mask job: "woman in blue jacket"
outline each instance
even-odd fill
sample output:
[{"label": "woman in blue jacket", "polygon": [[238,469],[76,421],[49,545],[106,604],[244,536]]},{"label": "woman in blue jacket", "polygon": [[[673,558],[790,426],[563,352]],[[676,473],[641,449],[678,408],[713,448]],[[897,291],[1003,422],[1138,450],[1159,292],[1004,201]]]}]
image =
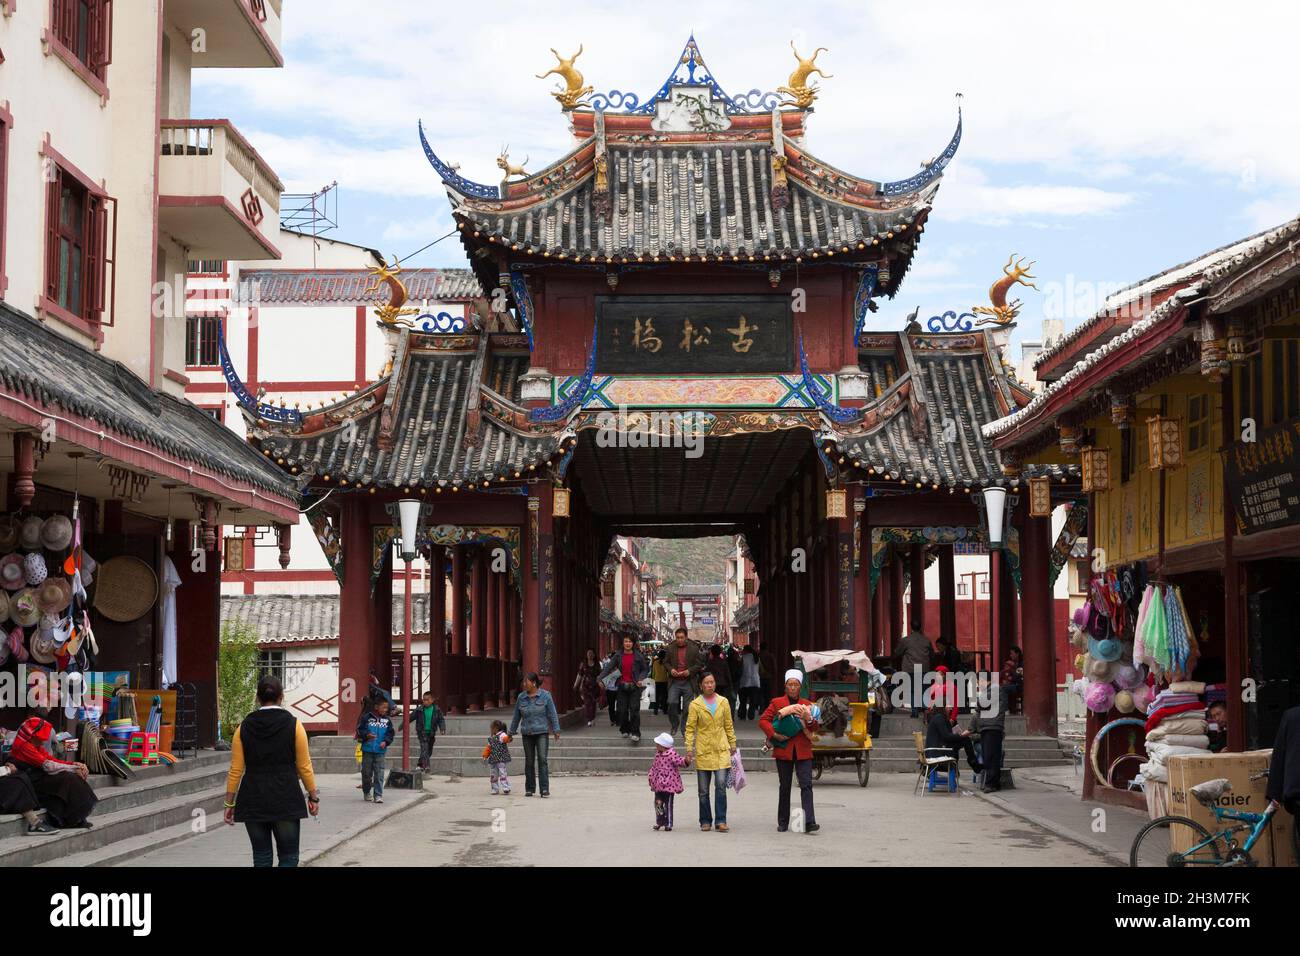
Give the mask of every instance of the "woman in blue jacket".
[{"label": "woman in blue jacket", "polygon": [[525,758],[525,796],[532,797],[535,792],[536,785],[539,781],[542,798],[549,797],[548,732],[558,741],[560,732],[557,710],[549,692],[541,688],[541,679],[537,673],[531,672],[523,677],[522,686],[523,693],[518,696],[508,732],[511,737],[521,731]]}]

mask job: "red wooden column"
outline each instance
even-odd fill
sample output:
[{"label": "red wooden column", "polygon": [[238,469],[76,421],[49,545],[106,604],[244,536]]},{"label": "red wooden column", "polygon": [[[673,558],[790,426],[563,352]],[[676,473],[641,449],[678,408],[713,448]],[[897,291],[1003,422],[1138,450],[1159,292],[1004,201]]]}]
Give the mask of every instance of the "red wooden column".
[{"label": "red wooden column", "polygon": [[456,659],[449,673],[448,701],[450,713],[461,714],[465,712],[465,678],[468,666],[466,643],[466,558],[464,546],[452,546],[452,603],[451,652]]},{"label": "red wooden column", "polygon": [[[216,680],[220,625],[220,567],[216,554],[208,554],[203,573],[193,570],[194,560],[189,549],[190,527],[189,522],[180,522],[175,532],[171,558],[183,583],[176,589],[177,620],[184,623],[183,638],[177,642],[177,680],[194,683],[197,698],[198,742],[201,747],[211,747],[216,743],[217,727],[217,695]],[[355,714],[347,728],[356,724]]]},{"label": "red wooden column", "polygon": [[853,486],[850,495],[850,514],[854,516],[850,524],[850,559],[852,559],[853,529],[855,522],[858,528],[858,564],[852,586],[854,590],[853,613],[854,649],[875,655],[873,644],[875,632],[872,626],[871,599],[869,580],[870,531],[865,512],[856,510],[862,499],[862,487]]},{"label": "red wooden column", "polygon": [[1024,657],[1024,711],[1029,733],[1056,736],[1056,672],[1052,591],[1049,578],[1050,540],[1050,517],[1034,518],[1025,516],[1021,536],[1021,629]]},{"label": "red wooden column", "polygon": [[888,572],[889,593],[888,597],[890,636],[890,651],[899,646],[904,635],[903,621],[904,597],[904,581],[902,557],[896,550],[891,556]]},{"label": "red wooden column", "polygon": [[916,543],[911,546],[908,557],[910,577],[910,628],[931,635],[927,627],[925,609],[925,563],[924,544]]},{"label": "red wooden column", "polygon": [[[874,654],[882,658],[891,657],[893,648],[890,644],[889,619],[887,604],[887,592],[889,581],[886,568],[882,572],[871,595],[871,630]],[[864,555],[863,573],[867,578],[867,586],[870,590],[870,559]]]},{"label": "red wooden column", "polygon": [[[1246,711],[1241,690],[1250,672],[1247,656],[1245,601],[1246,570],[1235,555],[1235,503],[1232,495],[1223,495],[1224,561],[1224,633],[1226,696],[1228,719],[1228,751],[1241,753],[1246,747]],[[1233,376],[1228,375],[1221,385],[1222,405],[1222,436],[1239,436],[1239,423],[1234,412]],[[1226,483],[1227,455],[1223,460]],[[1090,508],[1089,521],[1095,512]]]},{"label": "red wooden column", "polygon": [[470,680],[465,689],[467,711],[478,711],[483,708],[485,699],[484,675],[486,671],[486,632],[487,578],[483,549],[476,547],[470,552],[470,585],[471,591],[469,617],[470,628],[469,651],[470,662],[468,672]]},{"label": "red wooden column", "polygon": [[552,666],[550,638],[553,634],[555,617],[553,564],[554,558],[553,525],[550,481],[530,483],[528,525],[523,536],[523,547],[525,568],[521,652],[524,672],[549,673]]},{"label": "red wooden column", "polygon": [[500,573],[492,571],[490,565],[486,570],[486,592],[485,623],[486,639],[485,656],[488,660],[486,671],[488,682],[485,692],[485,707],[495,707],[499,704],[500,682],[500,651],[498,639],[499,616],[498,611],[498,593]]},{"label": "red wooden column", "polygon": [[956,646],[957,627],[956,622],[956,593],[954,549],[952,544],[940,544],[938,548],[938,563],[940,610],[939,626],[940,634],[948,638]]},{"label": "red wooden column", "polygon": [[508,571],[498,575],[497,589],[496,652],[499,690],[498,703],[504,705],[510,701],[510,670],[508,664],[510,652],[509,624],[510,620],[509,597],[512,587]]},{"label": "red wooden column", "polygon": [[446,557],[444,546],[433,545],[428,556],[430,572],[429,613],[429,639],[430,643],[429,670],[429,687],[444,710],[447,706],[445,682],[446,650],[445,630],[446,612],[446,591],[444,570]]},{"label": "red wooden column", "polygon": [[344,570],[340,599],[340,636],[339,659],[340,695],[338,706],[340,733],[350,733],[358,720],[369,685],[368,680],[373,661],[372,652],[373,635],[377,628],[376,605],[370,594],[370,557],[372,542],[368,500],[359,496],[343,494],[341,505],[341,539],[344,557]]}]

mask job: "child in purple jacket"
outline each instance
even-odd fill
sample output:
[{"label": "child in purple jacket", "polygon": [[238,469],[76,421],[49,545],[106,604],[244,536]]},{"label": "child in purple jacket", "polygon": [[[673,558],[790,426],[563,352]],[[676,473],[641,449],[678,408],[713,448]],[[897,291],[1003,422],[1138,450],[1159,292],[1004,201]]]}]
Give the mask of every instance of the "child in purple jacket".
[{"label": "child in purple jacket", "polygon": [[675,751],[673,737],[667,733],[661,733],[655,738],[656,754],[648,774],[649,784],[654,793],[656,821],[654,830],[672,831],[673,825],[673,805],[674,795],[683,791],[683,785],[679,768],[688,764],[688,760]]}]

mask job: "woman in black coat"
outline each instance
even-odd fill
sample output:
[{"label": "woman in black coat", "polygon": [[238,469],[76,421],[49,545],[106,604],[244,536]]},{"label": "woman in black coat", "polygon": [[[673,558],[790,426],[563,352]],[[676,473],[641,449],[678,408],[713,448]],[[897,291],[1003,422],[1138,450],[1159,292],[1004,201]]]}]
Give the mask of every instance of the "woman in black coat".
[{"label": "woman in black coat", "polygon": [[242,722],[232,741],[232,763],[228,777],[224,819],[227,824],[244,823],[251,842],[255,867],[271,867],[273,862],[272,838],[282,867],[297,867],[301,819],[317,814],[320,800],[309,753],[307,736],[300,722],[282,706],[283,688],[278,678],[268,674],[260,679],[257,690],[258,708]]}]

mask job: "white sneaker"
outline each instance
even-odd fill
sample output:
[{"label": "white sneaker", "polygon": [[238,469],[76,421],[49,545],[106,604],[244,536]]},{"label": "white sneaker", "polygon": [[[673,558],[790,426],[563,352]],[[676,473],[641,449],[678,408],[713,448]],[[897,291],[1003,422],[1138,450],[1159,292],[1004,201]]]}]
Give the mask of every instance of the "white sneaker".
[{"label": "white sneaker", "polygon": [[383,803],[383,799],[382,796],[377,796],[373,799],[375,803],[379,804]]},{"label": "white sneaker", "polygon": [[587,721],[586,724],[587,727],[592,727],[594,723],[594,721]]},{"label": "white sneaker", "polygon": [[628,733],[622,733],[622,735],[621,736],[626,739],[627,737],[628,739],[629,735]]},{"label": "white sneaker", "polygon": [[369,794],[364,794],[363,798],[365,802],[373,802],[373,797]]},{"label": "white sneaker", "polygon": [[641,739],[639,735],[632,735],[630,740],[634,743],[639,743],[640,739]]}]

